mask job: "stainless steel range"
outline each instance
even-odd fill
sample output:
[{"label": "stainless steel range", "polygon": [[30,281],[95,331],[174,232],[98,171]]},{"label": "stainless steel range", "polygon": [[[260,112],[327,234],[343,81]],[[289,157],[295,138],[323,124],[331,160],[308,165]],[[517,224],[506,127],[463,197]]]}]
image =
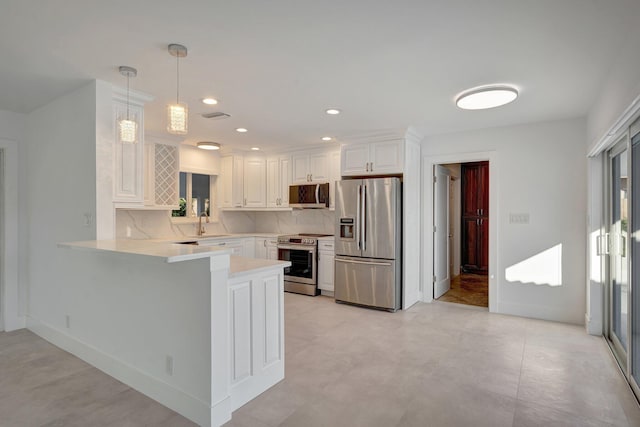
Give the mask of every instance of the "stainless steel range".
[{"label": "stainless steel range", "polygon": [[317,286],[317,238],[329,236],[325,234],[298,234],[296,235],[284,235],[278,237],[278,259],[291,262],[291,266],[284,269],[284,291],[314,296],[319,294]]}]

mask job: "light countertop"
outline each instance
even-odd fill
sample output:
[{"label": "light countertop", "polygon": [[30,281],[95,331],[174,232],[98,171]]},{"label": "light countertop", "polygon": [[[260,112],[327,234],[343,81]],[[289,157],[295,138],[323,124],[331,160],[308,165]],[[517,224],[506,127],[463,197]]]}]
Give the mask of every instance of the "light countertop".
[{"label": "light countertop", "polygon": [[242,276],[247,274],[251,274],[277,267],[283,268],[291,266],[291,262],[287,261],[272,260],[252,258],[237,256],[230,256],[230,271],[229,276],[230,278]]},{"label": "light countertop", "polygon": [[106,240],[71,242],[59,243],[58,247],[90,251],[101,251],[117,253],[126,253],[153,257],[162,258],[168,263],[178,262],[203,258],[224,254],[230,254],[232,250],[224,248],[205,246],[178,244],[154,240],[131,240],[124,239],[120,240]]}]

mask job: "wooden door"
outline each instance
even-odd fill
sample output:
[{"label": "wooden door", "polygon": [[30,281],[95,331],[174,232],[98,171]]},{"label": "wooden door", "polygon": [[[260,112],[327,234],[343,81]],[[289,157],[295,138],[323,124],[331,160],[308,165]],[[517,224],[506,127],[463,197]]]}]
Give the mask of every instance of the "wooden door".
[{"label": "wooden door", "polygon": [[462,242],[461,267],[464,272],[483,273],[488,272],[489,202],[489,162],[475,162],[462,165]]}]

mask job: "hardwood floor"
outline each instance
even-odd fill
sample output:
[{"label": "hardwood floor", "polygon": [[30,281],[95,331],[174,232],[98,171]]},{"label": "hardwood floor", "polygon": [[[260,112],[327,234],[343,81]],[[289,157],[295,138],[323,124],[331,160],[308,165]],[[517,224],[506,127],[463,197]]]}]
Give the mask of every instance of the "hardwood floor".
[{"label": "hardwood floor", "polygon": [[470,305],[484,307],[488,307],[488,276],[478,274],[463,273],[451,279],[451,289],[437,300],[439,301]]}]

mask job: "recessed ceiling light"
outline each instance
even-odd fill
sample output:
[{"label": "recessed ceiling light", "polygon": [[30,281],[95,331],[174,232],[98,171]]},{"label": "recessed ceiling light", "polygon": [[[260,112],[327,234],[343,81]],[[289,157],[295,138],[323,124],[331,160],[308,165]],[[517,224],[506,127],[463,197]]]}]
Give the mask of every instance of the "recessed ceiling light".
[{"label": "recessed ceiling light", "polygon": [[341,110],[333,108],[332,108],[325,110],[326,114],[333,115],[337,115],[341,113]]},{"label": "recessed ceiling light", "polygon": [[210,150],[219,150],[221,146],[220,144],[216,142],[202,141],[197,143],[197,147],[201,149]]},{"label": "recessed ceiling light", "polygon": [[323,142],[324,141],[330,141],[334,138],[327,136],[321,138]]},{"label": "recessed ceiling light", "polygon": [[216,99],[212,98],[204,98],[203,100],[202,98],[202,103],[209,105],[215,105],[219,102]]},{"label": "recessed ceiling light", "polygon": [[245,128],[236,128],[235,130],[240,133],[246,133],[248,130]]},{"label": "recessed ceiling light", "polygon": [[252,147],[251,150],[255,151],[259,151],[261,149],[258,147]]},{"label": "recessed ceiling light", "polygon": [[518,96],[518,90],[513,87],[505,85],[493,85],[489,86],[484,86],[470,89],[460,94],[456,99],[456,105],[462,109],[474,110],[494,108],[500,106],[505,105],[515,100]]}]

